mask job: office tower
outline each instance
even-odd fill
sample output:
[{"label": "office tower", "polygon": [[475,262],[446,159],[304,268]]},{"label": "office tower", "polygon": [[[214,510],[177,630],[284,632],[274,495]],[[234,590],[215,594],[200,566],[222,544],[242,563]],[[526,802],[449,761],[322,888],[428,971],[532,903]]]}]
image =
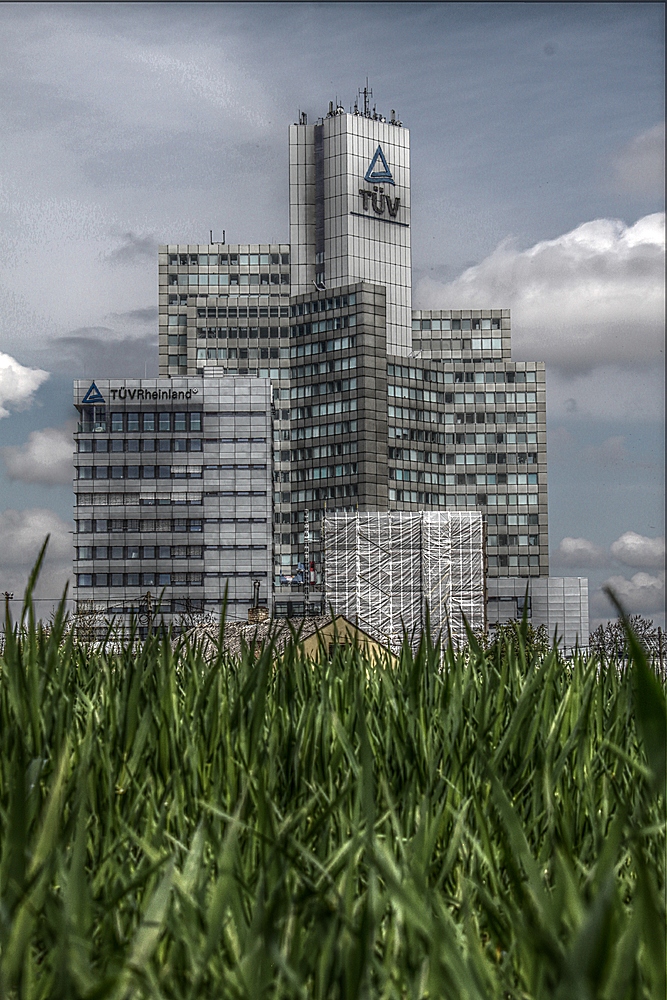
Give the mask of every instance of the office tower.
[{"label": "office tower", "polygon": [[245,377],[213,377],[207,372],[205,377],[183,376],[170,379],[118,379],[74,382],[74,402],[79,421],[75,437],[74,599],[79,610],[101,607],[125,625],[132,614],[146,616],[148,599],[169,623],[193,611],[219,612],[227,590],[229,618],[245,617],[259,587],[259,605],[272,610],[271,391],[269,381]]},{"label": "office tower", "polygon": [[[411,310],[410,135],[393,113],[388,121],[366,105],[350,114],[332,104],[326,117],[309,126],[304,115],[289,130],[289,198],[290,244],[268,245],[176,244],[160,247],[160,374],[194,375],[210,368],[271,379],[274,403],[274,576],[276,612],[298,614],[322,601],[323,549],[320,523],[325,511],[479,510],[486,521],[489,620],[514,616],[522,606],[527,580],[548,578],[548,537],[545,363],[512,360],[510,314],[502,303],[480,303],[478,310]],[[580,615],[579,635],[588,628]],[[585,603],[578,583],[579,607]]]}]

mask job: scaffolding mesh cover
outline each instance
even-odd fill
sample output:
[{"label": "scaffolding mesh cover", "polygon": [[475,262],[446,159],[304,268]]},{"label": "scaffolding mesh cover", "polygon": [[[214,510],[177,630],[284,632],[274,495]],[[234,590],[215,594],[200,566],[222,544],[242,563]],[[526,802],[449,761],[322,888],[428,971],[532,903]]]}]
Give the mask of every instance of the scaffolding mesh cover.
[{"label": "scaffolding mesh cover", "polygon": [[373,637],[398,650],[406,630],[412,644],[416,644],[426,623],[427,607],[430,617],[431,635],[441,634],[446,641],[449,629],[455,646],[466,645],[467,639],[463,615],[473,630],[484,628],[484,571],[482,515],[478,512],[369,512],[352,514],[338,513],[326,515],[324,521],[325,573],[325,594],[327,605],[357,624]]}]

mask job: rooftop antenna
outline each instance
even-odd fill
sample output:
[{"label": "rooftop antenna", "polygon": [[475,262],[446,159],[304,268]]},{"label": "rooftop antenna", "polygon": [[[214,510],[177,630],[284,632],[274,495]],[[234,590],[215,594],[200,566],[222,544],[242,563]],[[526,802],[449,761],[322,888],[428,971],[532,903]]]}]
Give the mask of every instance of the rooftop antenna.
[{"label": "rooftop antenna", "polygon": [[366,79],[366,84],[363,91],[364,103],[364,116],[369,117],[370,113],[370,109],[369,98],[373,96],[372,89],[369,88],[368,76]]}]

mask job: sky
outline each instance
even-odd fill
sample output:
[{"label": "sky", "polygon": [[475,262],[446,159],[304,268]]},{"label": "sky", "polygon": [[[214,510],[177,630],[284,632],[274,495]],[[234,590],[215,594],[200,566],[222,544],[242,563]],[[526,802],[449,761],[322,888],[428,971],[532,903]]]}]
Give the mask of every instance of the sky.
[{"label": "sky", "polygon": [[73,378],[157,374],[157,245],[170,242],[207,242],[210,229],[230,242],[288,242],[287,128],[303,109],[315,121],[336,97],[348,109],[368,76],[379,112],[395,110],[411,133],[413,298],[414,308],[511,308],[514,357],[547,361],[549,514],[552,575],[589,576],[592,626],[612,614],[602,585],[611,584],[629,609],[664,625],[664,8],[662,4],[437,3],[5,4],[0,7],[0,441],[0,589],[22,594],[29,566],[47,532],[52,536],[38,594],[45,615],[71,575]]}]

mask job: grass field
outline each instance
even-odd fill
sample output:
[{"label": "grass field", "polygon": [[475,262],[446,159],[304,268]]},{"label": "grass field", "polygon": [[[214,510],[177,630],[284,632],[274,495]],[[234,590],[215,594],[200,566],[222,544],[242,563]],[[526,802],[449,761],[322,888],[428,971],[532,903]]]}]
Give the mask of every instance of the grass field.
[{"label": "grass field", "polygon": [[277,659],[269,647],[206,662],[197,648],[157,638],[110,655],[63,640],[60,618],[47,635],[31,622],[28,606],[23,634],[8,632],[0,679],[0,997],[331,998],[661,998],[665,996],[665,692],[636,644],[630,667],[577,658],[566,661],[555,652],[527,654],[520,635],[485,652],[475,645],[460,655],[424,643],[414,656],[406,646],[397,666],[367,661],[351,646],[309,663],[293,645]]}]

